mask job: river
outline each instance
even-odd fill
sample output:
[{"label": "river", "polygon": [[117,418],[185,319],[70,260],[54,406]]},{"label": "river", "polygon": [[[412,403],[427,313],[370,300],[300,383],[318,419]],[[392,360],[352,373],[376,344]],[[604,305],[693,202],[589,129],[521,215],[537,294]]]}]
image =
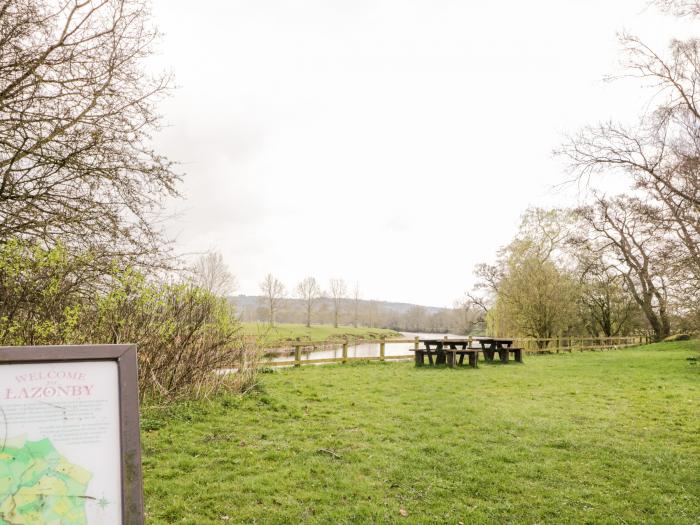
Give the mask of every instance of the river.
[{"label": "river", "polygon": [[[332,347],[326,347],[311,351],[311,347],[303,348],[301,358],[302,362],[308,360],[336,358],[342,358],[342,345]],[[348,346],[348,358],[359,357],[378,357],[380,352],[379,348],[380,342],[365,343]],[[404,356],[411,357],[410,350],[414,347],[414,343],[391,343],[387,342],[385,346],[385,356]],[[408,332],[404,332],[399,339],[414,339],[416,336],[427,339],[432,338],[436,339],[446,337],[454,338],[465,337],[452,334],[418,333]],[[279,362],[290,361],[294,359],[293,355],[280,355],[269,358],[271,362]]]}]

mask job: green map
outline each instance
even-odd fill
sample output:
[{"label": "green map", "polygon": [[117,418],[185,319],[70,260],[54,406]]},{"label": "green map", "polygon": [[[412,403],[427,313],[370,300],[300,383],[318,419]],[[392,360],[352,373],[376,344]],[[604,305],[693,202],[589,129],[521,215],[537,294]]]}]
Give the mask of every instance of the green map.
[{"label": "green map", "polygon": [[92,476],[90,472],[69,462],[57,452],[50,440],[44,439],[37,441],[23,441],[16,444],[8,442],[0,452],[0,525],[87,525],[87,520],[85,509],[87,485]]}]

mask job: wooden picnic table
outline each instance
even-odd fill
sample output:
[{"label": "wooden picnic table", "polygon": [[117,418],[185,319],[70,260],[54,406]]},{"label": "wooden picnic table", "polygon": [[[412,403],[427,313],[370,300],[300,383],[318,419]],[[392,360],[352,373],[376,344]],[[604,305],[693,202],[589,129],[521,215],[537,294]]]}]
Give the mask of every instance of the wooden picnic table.
[{"label": "wooden picnic table", "polygon": [[[493,362],[494,354],[497,352],[501,361],[505,363],[509,362],[509,354],[513,343],[513,339],[505,338],[497,338],[479,337],[473,339],[480,344],[484,358],[488,362]],[[516,360],[522,362],[522,354],[519,350],[516,353]]]},{"label": "wooden picnic table", "polygon": [[[457,364],[462,365],[466,354],[469,358],[469,365],[476,368],[478,360],[478,351],[483,353],[485,361],[492,362],[495,353],[498,352],[501,362],[507,363],[509,359],[509,354],[514,353],[515,360],[522,363],[522,350],[518,348],[512,348],[513,339],[506,338],[472,337],[457,339],[418,339],[426,348],[414,350],[416,365],[421,366],[424,362],[424,357],[427,356],[430,364],[446,364],[451,367]],[[473,347],[471,343],[477,343],[480,347]]]},{"label": "wooden picnic table", "polygon": [[[476,367],[479,348],[470,348],[471,342],[469,339],[420,339],[419,342],[424,344],[425,348],[416,350],[416,364],[419,365],[423,364],[423,356],[427,355],[430,365],[446,364],[449,366],[454,366],[457,357],[459,354],[459,360],[458,364],[462,366],[465,354],[469,356],[469,365]],[[436,359],[433,363],[433,355]]]}]

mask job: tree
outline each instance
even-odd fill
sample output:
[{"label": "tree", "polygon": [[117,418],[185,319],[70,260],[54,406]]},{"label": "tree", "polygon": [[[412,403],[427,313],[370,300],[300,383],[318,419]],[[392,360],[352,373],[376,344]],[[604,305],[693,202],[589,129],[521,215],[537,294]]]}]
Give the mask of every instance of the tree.
[{"label": "tree", "polygon": [[577,212],[589,227],[588,241],[592,247],[615,272],[622,277],[628,290],[644,314],[653,332],[656,340],[661,340],[670,334],[669,285],[672,275],[672,255],[673,245],[667,242],[663,226],[657,221],[647,219],[655,213],[652,208],[637,199],[629,197],[620,197],[613,199],[598,198],[594,206],[580,208]]},{"label": "tree", "polygon": [[551,338],[567,333],[575,322],[575,309],[578,296],[577,283],[567,273],[548,260],[543,261],[531,256],[522,257],[514,252],[506,263],[507,269],[504,279],[500,283],[498,295],[495,306],[489,313],[489,318],[495,334],[505,330],[534,338],[545,339]]},{"label": "tree", "polygon": [[225,296],[231,294],[235,290],[236,286],[235,278],[226,265],[221,254],[217,252],[210,252],[199,257],[192,268],[192,274],[194,283],[198,286],[208,291],[217,296]]},{"label": "tree", "polygon": [[656,0],[656,4],[663,10],[674,13],[678,16],[700,16],[700,0]]},{"label": "tree", "polygon": [[566,259],[563,248],[569,235],[570,212],[561,210],[528,209],[524,214],[518,235],[511,243],[500,251],[496,265],[482,264],[477,266],[476,273],[481,279],[476,288],[487,291],[488,297],[470,295],[470,303],[485,311],[490,333],[497,335],[504,333],[539,338],[551,338],[570,331],[576,320],[576,306],[578,298],[578,284],[568,268],[563,264]]},{"label": "tree", "polygon": [[274,327],[275,317],[286,295],[286,291],[283,283],[276,278],[272,274],[268,274],[260,284],[260,288],[263,294],[268,313],[268,321],[270,325]]},{"label": "tree", "polygon": [[353,292],[353,325],[356,329],[359,323],[359,315],[361,294],[360,289],[359,282],[356,282]]},{"label": "tree", "polygon": [[334,311],[334,327],[338,328],[339,322],[339,317],[341,310],[342,302],[347,295],[347,287],[345,282],[343,279],[333,278],[330,281],[330,292],[333,303]]},{"label": "tree", "polygon": [[[605,172],[622,172],[633,180],[637,189],[655,210],[647,215],[646,221],[656,221],[658,229],[667,232],[667,241],[675,246],[669,252],[677,273],[686,275],[684,286],[691,295],[700,292],[700,39],[672,40],[667,53],[656,52],[635,35],[623,34],[621,39],[626,59],[624,64],[627,77],[639,78],[640,82],[653,88],[653,97],[636,123],[630,124],[609,122],[587,127],[561,148],[560,152],[568,157],[578,178]],[[656,5],[679,16],[700,17],[700,2],[684,0],[657,0]]]},{"label": "tree", "polygon": [[378,306],[376,300],[371,300],[367,306],[367,323],[370,328],[374,328],[377,322],[378,312]]},{"label": "tree", "polygon": [[316,302],[321,296],[321,289],[314,277],[305,277],[296,287],[297,296],[305,302],[306,312],[306,326],[311,327],[311,322],[313,307]]},{"label": "tree", "polygon": [[425,307],[416,305],[410,307],[408,311],[403,316],[403,326],[407,331],[418,332],[425,330],[428,313]]},{"label": "tree", "polygon": [[0,244],[15,236],[53,246],[57,242],[119,257],[156,253],[162,245],[160,234],[152,222],[163,197],[177,194],[175,186],[179,178],[170,162],[150,148],[150,135],[158,128],[159,118],[154,105],[168,89],[169,77],[150,75],[141,67],[158,32],[150,25],[147,7],[143,0],[106,0],[84,1],[20,0],[3,2],[0,8]]},{"label": "tree", "polygon": [[455,319],[454,324],[454,328],[449,329],[452,333],[465,334],[479,333],[483,332],[485,320],[485,315],[488,311],[487,307],[483,304],[483,300],[471,294],[467,294],[464,300],[454,302],[452,311]]},{"label": "tree", "polygon": [[596,337],[602,335],[608,337],[628,334],[637,317],[634,300],[626,286],[624,278],[613,265],[606,263],[602,255],[593,249],[589,240],[585,239],[581,242],[572,242],[578,261],[577,273],[579,274],[580,290],[581,317],[587,330],[591,336]]}]

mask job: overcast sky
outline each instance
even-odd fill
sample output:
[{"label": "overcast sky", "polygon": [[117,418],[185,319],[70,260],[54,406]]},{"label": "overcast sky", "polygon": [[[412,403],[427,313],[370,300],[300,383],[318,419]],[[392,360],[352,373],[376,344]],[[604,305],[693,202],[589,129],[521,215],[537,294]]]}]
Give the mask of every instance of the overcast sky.
[{"label": "overcast sky", "polygon": [[522,212],[529,206],[555,206],[574,202],[580,195],[575,187],[556,188],[566,179],[564,163],[550,152],[583,124],[611,118],[631,118],[649,97],[633,83],[603,83],[603,76],[616,72],[620,55],[615,33],[627,29],[662,49],[679,30],[677,21],[646,7],[645,0],[550,0],[483,2],[436,0],[326,0],[308,1],[234,0],[202,2],[155,0],[154,17],[164,35],[156,64],[174,73],[178,89],[161,106],[168,127],[156,139],[157,150],[182,163],[184,200],[169,204],[169,211],[179,213],[167,226],[181,253],[220,251],[239,282],[238,293],[255,294],[264,275],[271,271],[292,290],[305,275],[315,276],[325,287],[330,277],[342,277],[352,286],[358,281],[364,298],[449,306],[471,288],[475,263],[493,260],[497,250],[514,236]]}]

